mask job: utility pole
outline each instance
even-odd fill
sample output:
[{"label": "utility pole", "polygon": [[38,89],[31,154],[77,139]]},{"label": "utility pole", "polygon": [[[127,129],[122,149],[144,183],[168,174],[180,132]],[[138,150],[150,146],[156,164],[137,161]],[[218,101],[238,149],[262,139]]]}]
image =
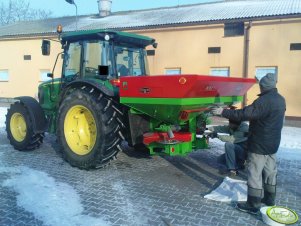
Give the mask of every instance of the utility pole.
[{"label": "utility pole", "polygon": [[77,6],[74,0],[64,0],[70,4],[73,4],[75,6],[76,10],[76,30],[78,30],[77,23],[78,25],[78,19]]}]

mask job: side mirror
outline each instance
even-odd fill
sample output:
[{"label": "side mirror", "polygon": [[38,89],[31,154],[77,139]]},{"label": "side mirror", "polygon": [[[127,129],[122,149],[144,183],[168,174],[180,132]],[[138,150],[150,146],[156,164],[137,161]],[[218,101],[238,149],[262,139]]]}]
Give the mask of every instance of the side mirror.
[{"label": "side mirror", "polygon": [[158,43],[154,42],[156,43],[153,43],[153,48],[155,48],[155,50],[158,46]]},{"label": "side mirror", "polygon": [[53,73],[47,73],[47,77],[49,78],[53,78]]},{"label": "side mirror", "polygon": [[42,51],[42,55],[47,56],[51,55],[50,54],[50,41],[48,40],[42,40],[42,45],[41,47]]}]

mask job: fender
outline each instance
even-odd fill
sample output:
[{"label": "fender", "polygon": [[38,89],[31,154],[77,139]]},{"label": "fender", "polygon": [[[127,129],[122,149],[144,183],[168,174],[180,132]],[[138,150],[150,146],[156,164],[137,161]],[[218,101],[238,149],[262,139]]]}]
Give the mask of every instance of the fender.
[{"label": "fender", "polygon": [[96,81],[90,81],[86,79],[84,80],[78,79],[80,80],[73,81],[69,83],[68,84],[68,85],[63,88],[63,92],[60,95],[60,100],[59,102],[61,103],[65,96],[65,95],[70,88],[76,87],[80,88],[83,86],[87,85],[96,89],[97,90],[98,90],[106,95],[111,97],[115,96],[114,92],[106,87],[107,86],[97,83],[94,82]]},{"label": "fender", "polygon": [[76,86],[80,87],[84,85],[88,85],[95,88],[96,89],[100,91],[106,95],[111,97],[115,96],[114,92],[106,87],[107,86],[97,83],[95,83],[95,80],[88,81],[90,80],[86,79],[84,80],[80,79],[69,83],[65,88],[65,90],[62,96],[63,96],[65,95],[65,91],[67,91],[69,87],[73,87]]},{"label": "fender", "polygon": [[36,99],[33,98],[28,96],[23,96],[19,97],[13,98],[24,104],[25,107],[27,108],[31,118],[33,125],[33,129],[34,133],[42,133],[46,131],[47,129],[47,121],[44,112],[42,108]]}]

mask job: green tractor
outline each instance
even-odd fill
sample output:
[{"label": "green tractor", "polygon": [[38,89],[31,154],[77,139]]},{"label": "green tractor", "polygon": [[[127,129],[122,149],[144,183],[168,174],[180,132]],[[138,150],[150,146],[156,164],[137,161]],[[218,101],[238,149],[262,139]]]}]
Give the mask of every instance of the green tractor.
[{"label": "green tractor", "polygon": [[[212,105],[219,104],[230,105],[242,101],[243,96],[251,86],[255,83],[255,79],[229,78],[223,78],[211,76],[191,75],[171,75],[149,76],[146,47],[150,45],[156,46],[155,39],[130,33],[104,30],[90,30],[63,33],[60,38],[63,51],[57,58],[62,55],[63,59],[62,76],[55,79],[52,72],[47,75],[52,79],[39,85],[38,101],[31,97],[16,97],[14,102],[8,110],[6,118],[6,127],[8,139],[15,149],[22,151],[29,151],[37,148],[42,144],[45,132],[56,134],[60,152],[65,160],[73,166],[83,169],[103,167],[116,157],[117,153],[122,150],[121,141],[127,141],[130,146],[138,148],[142,146],[147,147],[151,155],[186,155],[195,149],[208,148],[208,140],[203,133],[206,127],[206,112]],[[42,47],[43,55],[50,55],[50,40],[43,40]]]}]

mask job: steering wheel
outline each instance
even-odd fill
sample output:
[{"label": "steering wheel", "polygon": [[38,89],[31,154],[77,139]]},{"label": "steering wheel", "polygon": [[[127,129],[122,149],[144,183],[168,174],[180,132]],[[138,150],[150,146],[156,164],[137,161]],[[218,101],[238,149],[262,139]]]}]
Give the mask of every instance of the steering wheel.
[{"label": "steering wheel", "polygon": [[85,67],[85,72],[95,75],[98,75],[98,69],[91,67]]}]

